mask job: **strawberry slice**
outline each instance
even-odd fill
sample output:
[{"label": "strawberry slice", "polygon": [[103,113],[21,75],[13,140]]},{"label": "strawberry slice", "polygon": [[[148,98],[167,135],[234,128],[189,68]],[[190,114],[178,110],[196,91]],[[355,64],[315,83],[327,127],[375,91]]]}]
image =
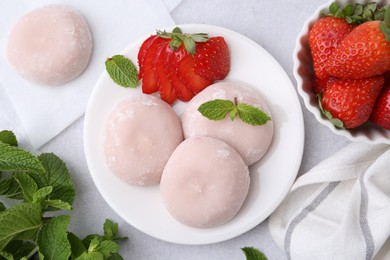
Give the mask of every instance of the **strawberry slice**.
[{"label": "strawberry slice", "polygon": [[166,67],[167,52],[170,48],[168,43],[166,40],[163,45],[164,47],[158,50],[160,51],[157,53],[158,59],[156,65],[156,73],[158,85],[158,87],[160,94],[161,99],[168,103],[168,104],[172,104],[176,99],[177,97],[175,88],[173,87],[166,71]]},{"label": "strawberry slice", "polygon": [[142,92],[146,94],[150,94],[155,92],[159,90],[157,79],[156,70],[156,66],[158,59],[161,49],[165,47],[170,40],[159,37],[157,37],[149,47],[144,59],[143,64],[142,87]]},{"label": "strawberry slice", "polygon": [[188,53],[184,46],[182,44],[176,52],[175,50],[176,60],[178,61],[178,65],[177,74],[180,79],[192,92],[197,93],[201,92],[205,88],[213,83],[211,80],[204,78],[194,72],[194,59],[192,55]]},{"label": "strawberry slice", "polygon": [[174,52],[171,48],[167,48],[166,57],[166,65],[165,63],[166,73],[167,73],[173,87],[176,91],[177,97],[182,101],[186,102],[192,99],[192,98],[195,94],[180,80],[176,73],[177,73],[178,63],[176,59],[176,56]]},{"label": "strawberry slice", "polygon": [[143,76],[144,64],[145,57],[150,47],[153,43],[158,37],[157,35],[152,35],[143,42],[138,53],[137,60],[138,58],[139,70],[138,79],[141,80]]},{"label": "strawberry slice", "polygon": [[196,49],[194,57],[194,69],[197,74],[203,77],[213,81],[217,80],[221,80],[225,78],[229,72],[230,68],[230,60],[229,49],[227,44],[223,37],[218,36],[210,38],[205,42],[200,42],[196,44]]}]

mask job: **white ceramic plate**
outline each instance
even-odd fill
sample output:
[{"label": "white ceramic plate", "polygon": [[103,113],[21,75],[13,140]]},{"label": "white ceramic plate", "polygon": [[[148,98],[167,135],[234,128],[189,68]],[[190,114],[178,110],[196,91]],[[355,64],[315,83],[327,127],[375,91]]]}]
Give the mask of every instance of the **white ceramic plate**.
[{"label": "white ceramic plate", "polygon": [[[305,22],[302,29],[297,38],[295,49],[293,54],[294,66],[294,73],[297,83],[297,89],[302,98],[307,109],[314,115],[318,122],[328,127],[334,133],[345,137],[351,141],[365,142],[371,144],[377,144],[381,143],[390,144],[390,131],[384,129],[377,126],[370,122],[368,122],[354,129],[349,130],[336,128],[320,111],[316,95],[312,92],[312,75],[313,67],[308,42],[307,38],[309,30],[319,18],[322,12],[328,13],[330,4],[334,2],[334,0],[330,0],[317,8],[315,12]],[[347,0],[340,0],[338,2],[339,6],[345,6],[351,1]],[[356,3],[366,4],[376,0],[357,0]],[[386,5],[390,3],[390,0],[384,0],[381,4]]]},{"label": "white ceramic plate", "polygon": [[[230,48],[231,56],[231,71],[226,80],[244,84],[257,89],[264,97],[271,109],[275,132],[273,141],[267,154],[256,164],[251,167],[251,184],[248,196],[243,206],[237,215],[229,222],[219,227],[207,229],[198,229],[185,226],[176,221],[165,208],[160,197],[159,186],[147,187],[139,187],[127,185],[112,174],[105,163],[101,148],[103,128],[108,114],[116,103],[127,96],[138,95],[141,91],[140,87],[136,89],[125,89],[115,84],[105,71],[97,82],[92,94],[85,114],[84,137],[84,144],[86,157],[90,173],[99,191],[107,202],[126,222],[145,233],[162,240],[182,244],[209,244],[229,239],[239,235],[253,228],[269,216],[281,202],[290,189],[297,175],[302,158],[304,141],[304,129],[302,113],[296,92],[289,78],[277,61],[264,49],[251,40],[235,32],[219,27],[204,25],[179,25],[185,33],[206,32],[211,36],[220,35],[224,36]],[[123,53],[136,63],[139,47],[147,35],[129,46]],[[180,115],[185,107],[186,103],[176,102],[174,109]]]}]

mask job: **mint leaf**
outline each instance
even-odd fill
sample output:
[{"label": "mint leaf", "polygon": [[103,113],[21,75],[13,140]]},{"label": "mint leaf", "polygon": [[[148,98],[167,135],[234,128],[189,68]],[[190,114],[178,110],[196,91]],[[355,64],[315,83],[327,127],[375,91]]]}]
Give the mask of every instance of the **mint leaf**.
[{"label": "mint leaf", "polygon": [[51,153],[44,153],[40,155],[39,154],[38,158],[42,164],[45,170],[44,174],[32,174],[31,176],[37,183],[39,188],[47,187],[48,186],[52,186],[53,190],[47,198],[53,200],[58,199],[71,204],[73,203],[75,195],[75,191],[73,183],[68,170],[65,163],[61,159],[55,155]]},{"label": "mint leaf", "polygon": [[66,210],[72,210],[72,208],[70,204],[66,202],[59,200],[45,200],[44,203],[47,206],[52,207],[57,209]]},{"label": "mint leaf", "polygon": [[242,121],[248,124],[255,126],[264,124],[272,118],[258,108],[244,103],[237,104],[237,98],[234,98],[235,102],[228,100],[217,99],[205,102],[197,109],[202,115],[211,120],[223,120],[229,112],[231,120],[234,120],[236,117],[238,115]]},{"label": "mint leaf", "polygon": [[0,131],[0,141],[6,144],[8,144],[12,146],[16,146],[18,145],[16,137],[12,131],[6,130],[2,130],[4,131]]},{"label": "mint leaf", "polygon": [[33,197],[34,193],[38,190],[37,184],[35,182],[27,173],[21,172],[17,172],[13,174],[14,179],[17,181],[23,194],[25,201],[29,202],[33,202]]},{"label": "mint leaf", "polygon": [[86,249],[84,245],[80,239],[73,233],[72,232],[68,232],[68,240],[71,246],[71,255],[72,259],[79,257],[82,254],[86,251]]},{"label": "mint leaf", "polygon": [[42,223],[41,219],[42,215],[41,208],[39,204],[29,203],[20,203],[22,204],[17,204],[7,209],[0,214],[0,252],[13,239],[17,240],[21,240],[34,239],[36,234]]},{"label": "mint leaf", "polygon": [[75,259],[77,260],[104,260],[104,256],[99,252],[93,251],[91,252],[87,251],[85,252],[80,256]]},{"label": "mint leaf", "polygon": [[37,241],[38,248],[40,256],[43,256],[45,260],[50,259],[68,259],[71,254],[71,247],[67,237],[68,236],[67,232],[70,221],[70,215],[62,215],[60,216],[51,218],[41,229],[38,234]]},{"label": "mint leaf", "polygon": [[23,171],[39,173],[43,173],[44,169],[42,165],[39,161],[35,156],[28,152],[13,146],[0,142],[0,171],[11,171],[9,172]]},{"label": "mint leaf", "polygon": [[257,249],[252,247],[245,247],[240,249],[244,252],[245,256],[246,254],[246,259],[249,260],[267,260],[267,257],[261,252]]},{"label": "mint leaf", "polygon": [[39,203],[47,196],[52,193],[53,189],[53,187],[51,186],[48,186],[41,188],[34,193],[33,196],[33,202],[35,203]]},{"label": "mint leaf", "polygon": [[118,252],[119,248],[119,247],[115,242],[107,240],[102,240],[98,237],[97,236],[92,239],[88,248],[88,255],[92,253],[96,253],[97,252],[105,258],[107,258],[111,256],[113,254]]},{"label": "mint leaf", "polygon": [[23,194],[19,184],[18,183],[12,176],[11,178],[1,179],[0,182],[0,195],[2,195],[6,197],[6,198],[19,199],[23,199]]},{"label": "mint leaf", "polygon": [[22,258],[31,255],[29,254],[35,253],[36,248],[35,244],[29,241],[13,240],[5,247],[3,252],[5,252],[11,255],[13,257],[9,259],[24,259]]},{"label": "mint leaf", "polygon": [[216,99],[214,100],[208,101],[202,104],[198,109],[199,112],[204,116],[211,120],[221,120],[225,118],[227,114],[228,113],[234,110],[235,106],[233,102],[229,100]]},{"label": "mint leaf", "polygon": [[118,234],[119,231],[118,224],[108,219],[106,219],[106,220],[103,227],[104,231],[104,239],[109,240],[124,240],[128,238],[126,237],[119,237]]},{"label": "mint leaf", "polygon": [[267,121],[271,120],[271,117],[258,108],[242,103],[241,103],[237,105],[238,114],[241,120],[248,124],[255,126],[260,125],[264,125]]},{"label": "mint leaf", "polygon": [[116,55],[107,59],[105,63],[106,70],[113,81],[119,85],[125,87],[131,87],[133,88],[137,86],[139,81],[138,78],[138,72],[136,67],[131,60],[127,58],[122,55]]},{"label": "mint leaf", "polygon": [[0,213],[4,211],[5,209],[6,211],[6,208],[3,203],[0,202]]}]

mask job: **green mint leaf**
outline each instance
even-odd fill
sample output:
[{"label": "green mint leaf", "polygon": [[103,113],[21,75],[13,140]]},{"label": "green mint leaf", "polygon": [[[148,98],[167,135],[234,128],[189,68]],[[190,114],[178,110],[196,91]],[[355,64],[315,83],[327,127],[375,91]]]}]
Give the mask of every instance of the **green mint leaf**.
[{"label": "green mint leaf", "polygon": [[41,208],[39,204],[31,203],[20,203],[22,204],[17,204],[7,209],[0,214],[0,252],[12,239],[19,240],[25,240],[34,239],[38,230],[41,226],[42,222],[42,215]]},{"label": "green mint leaf", "polygon": [[232,121],[235,120],[236,117],[238,113],[237,107],[236,107],[231,111],[230,116],[230,118]]},{"label": "green mint leaf", "polygon": [[68,203],[60,200],[45,200],[44,203],[46,206],[51,207],[62,210],[72,210],[72,206]]},{"label": "green mint leaf", "polygon": [[106,240],[101,242],[100,242],[96,249],[99,252],[106,258],[110,257],[113,254],[118,252],[119,250],[119,245],[112,241]]},{"label": "green mint leaf", "polygon": [[0,251],[0,256],[4,258],[0,258],[1,259],[5,258],[3,259],[7,260],[14,260],[14,258],[12,254],[5,251]]},{"label": "green mint leaf", "polygon": [[24,197],[21,189],[20,186],[16,180],[12,177],[11,178],[1,179],[0,182],[0,195],[7,197],[5,198],[18,199],[23,199]]},{"label": "green mint leaf", "polygon": [[39,161],[35,156],[28,152],[13,146],[0,142],[0,171],[8,171],[10,172],[23,171],[39,173],[43,173],[44,169],[42,165]]},{"label": "green mint leaf", "polygon": [[122,256],[118,253],[115,253],[111,255],[108,259],[109,260],[124,260]]},{"label": "green mint leaf", "polygon": [[[24,259],[22,258],[30,255],[36,252],[36,245],[32,242],[29,241],[13,240],[4,248],[4,252],[6,252],[10,254],[13,258],[14,259]],[[23,258],[26,259],[28,258]]]},{"label": "green mint leaf", "polygon": [[34,193],[32,198],[34,203],[39,203],[46,197],[53,192],[53,187],[51,186],[47,186],[42,188],[41,188]]},{"label": "green mint leaf", "polygon": [[104,231],[104,239],[109,240],[124,240],[128,238],[126,237],[119,237],[118,234],[119,231],[118,224],[108,219],[106,219],[106,220],[103,227]]},{"label": "green mint leaf", "polygon": [[107,59],[105,63],[106,70],[113,81],[119,85],[125,87],[131,87],[133,88],[137,86],[139,81],[138,78],[138,71],[136,67],[131,60],[127,58],[122,55],[116,55]]},{"label": "green mint leaf", "polygon": [[17,181],[23,194],[25,201],[29,202],[33,202],[33,197],[35,192],[36,193],[38,189],[38,187],[36,183],[27,173],[21,172],[17,172],[13,174],[14,179]]},{"label": "green mint leaf", "polygon": [[252,106],[247,104],[241,103],[237,105],[238,114],[241,120],[248,124],[255,126],[262,125],[263,125],[268,122],[267,121],[271,120],[271,117],[258,108]]},{"label": "green mint leaf", "polygon": [[16,146],[18,145],[16,137],[12,131],[6,130],[2,130],[4,131],[0,131],[0,141],[6,144],[8,144],[12,146]]},{"label": "green mint leaf", "polygon": [[53,190],[47,198],[53,200],[58,199],[68,203],[72,205],[75,195],[75,191],[73,183],[68,170],[65,163],[61,159],[55,155],[51,153],[44,153],[40,155],[39,154],[38,158],[42,164],[45,170],[44,174],[40,175],[34,174],[30,176],[37,182],[39,188],[47,187],[48,186],[52,186]]},{"label": "green mint leaf", "polygon": [[245,248],[241,248],[241,249],[244,253],[246,257],[246,260],[267,260],[267,257],[261,252],[257,249],[253,247],[243,247]]},{"label": "green mint leaf", "polygon": [[94,251],[92,252],[87,251],[83,253],[83,254],[76,258],[76,260],[104,260],[104,256],[99,252]]},{"label": "green mint leaf", "polygon": [[68,240],[70,244],[71,248],[71,258],[74,259],[78,257],[84,253],[87,249],[86,248],[82,242],[79,237],[77,237],[74,233],[70,232],[68,232]]},{"label": "green mint leaf", "polygon": [[211,120],[222,120],[226,117],[227,113],[231,112],[235,109],[235,105],[232,101],[228,100],[216,99],[214,100],[208,101],[202,104],[198,109],[198,110],[202,115]]},{"label": "green mint leaf", "polygon": [[67,232],[70,221],[70,215],[62,215],[60,216],[51,218],[40,230],[38,234],[37,241],[38,248],[40,256],[43,256],[45,260],[56,259],[68,259],[71,254],[71,247],[67,237],[68,236]]},{"label": "green mint leaf", "polygon": [[0,213],[6,210],[6,208],[3,203],[0,202]]}]

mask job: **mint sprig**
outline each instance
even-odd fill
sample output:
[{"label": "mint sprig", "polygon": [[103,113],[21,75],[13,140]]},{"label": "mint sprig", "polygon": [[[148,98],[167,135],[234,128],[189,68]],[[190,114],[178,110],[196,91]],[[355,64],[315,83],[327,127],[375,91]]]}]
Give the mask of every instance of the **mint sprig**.
[{"label": "mint sprig", "polygon": [[27,259],[31,258],[52,259],[96,259],[123,259],[119,254],[119,245],[115,242],[125,238],[118,236],[118,225],[109,220],[104,223],[104,235],[90,235],[81,240],[75,234],[68,232],[71,215],[59,215],[57,210],[71,210],[75,194],[75,189],[68,170],[64,162],[58,157],[51,153],[46,153],[36,156],[18,147],[16,138],[11,131],[0,131],[0,138],[0,196],[23,201],[19,203],[15,202],[9,207],[0,201],[0,259]]},{"label": "mint sprig", "polygon": [[138,79],[138,71],[136,67],[131,60],[122,55],[116,55],[107,59],[105,63],[106,69],[107,72],[113,81],[119,85],[124,87],[128,87],[135,88],[138,84],[139,80]]},{"label": "mint sprig", "polygon": [[243,247],[245,248],[241,248],[241,249],[244,253],[246,257],[246,260],[267,260],[267,258],[262,252],[257,249],[253,247]]},{"label": "mint sprig", "polygon": [[244,122],[250,125],[254,126],[258,126],[266,124],[272,118],[260,109],[251,105],[243,103],[238,103],[235,97],[234,101],[221,99],[217,99],[205,102],[197,109],[202,115],[211,120],[219,121],[224,119],[229,112],[230,114],[230,118],[233,122],[237,116]]}]

